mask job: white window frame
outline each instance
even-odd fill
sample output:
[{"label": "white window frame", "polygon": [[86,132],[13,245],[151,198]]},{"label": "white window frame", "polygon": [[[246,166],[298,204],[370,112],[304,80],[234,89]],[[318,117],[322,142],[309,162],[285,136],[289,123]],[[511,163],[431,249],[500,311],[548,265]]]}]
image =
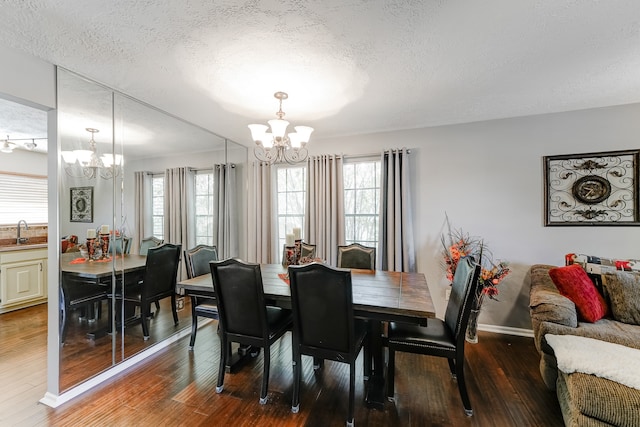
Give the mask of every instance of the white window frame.
[{"label": "white window frame", "polygon": [[[308,170],[306,164],[299,166],[280,165],[276,169],[274,187],[275,185],[275,215],[278,240],[277,251],[278,261],[281,262],[282,250],[286,242],[286,234],[292,233],[293,227],[299,227],[301,230],[301,239],[304,239],[304,222],[306,205]],[[295,179],[291,175],[291,170],[298,169],[302,171],[303,175],[302,182],[297,184],[293,190],[291,190],[292,186],[288,186],[288,182],[284,184],[287,188],[281,192],[279,179],[286,173],[285,179]],[[293,212],[288,208],[292,205],[286,203],[292,197],[299,197],[302,192],[302,212]],[[283,210],[283,202],[285,202]]]},{"label": "white window frame", "polygon": [[[193,219],[194,229],[195,245],[202,244],[209,245],[213,245],[213,213],[214,179],[215,177],[212,169],[196,170],[194,176],[194,215]],[[200,192],[197,183],[203,176],[207,176],[208,182],[207,190],[203,193]],[[198,198],[208,198],[205,209],[201,211],[202,205],[198,205]],[[200,221],[206,221],[206,228],[199,227]]]},{"label": "white window frame", "polygon": [[[380,195],[381,187],[381,162],[379,157],[369,157],[365,158],[351,159],[345,158],[343,165],[343,173],[345,208],[345,244],[359,243],[365,246],[378,248],[380,237],[379,220],[380,222],[380,207],[381,199]],[[356,170],[358,164],[364,164],[366,163],[374,163],[376,168],[376,174],[373,186],[363,187],[359,187],[357,178],[358,174]],[[366,213],[358,212],[358,194],[364,191],[370,191],[372,190],[376,191],[375,201],[376,205],[375,214],[368,212]],[[364,239],[358,238],[358,218],[370,218],[375,226],[374,239]],[[348,212],[347,201],[347,191],[354,191],[354,202],[353,211]],[[349,173],[353,173],[353,187],[347,187],[347,181],[349,181],[346,176]],[[348,221],[353,221],[352,233],[349,233]],[[347,171],[353,167],[353,172]]]},{"label": "white window frame", "polygon": [[[162,240],[164,239],[164,215],[165,179],[165,173],[158,173],[156,174],[151,174],[151,230],[153,236]],[[162,182],[162,195],[160,196],[155,194],[155,182]],[[160,227],[161,233],[156,228],[156,219],[159,219],[161,225]]]}]

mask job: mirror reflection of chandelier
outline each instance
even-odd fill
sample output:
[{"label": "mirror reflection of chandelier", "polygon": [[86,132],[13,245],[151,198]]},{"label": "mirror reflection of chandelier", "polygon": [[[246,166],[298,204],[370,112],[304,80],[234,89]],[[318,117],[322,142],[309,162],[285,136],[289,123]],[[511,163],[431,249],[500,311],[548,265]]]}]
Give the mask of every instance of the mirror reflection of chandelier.
[{"label": "mirror reflection of chandelier", "polygon": [[100,131],[94,128],[86,128],[87,131],[91,133],[91,138],[89,142],[89,150],[84,150],[62,151],[61,153],[65,166],[65,172],[70,176],[78,178],[84,177],[90,179],[97,177],[98,175],[104,179],[110,179],[120,174],[123,159],[121,155],[108,153],[98,157],[96,143],[94,139],[94,134]]},{"label": "mirror reflection of chandelier", "polygon": [[[254,154],[257,159],[264,162],[275,163],[279,163],[286,162],[290,164],[301,162],[307,159],[308,153],[305,145],[309,141],[310,136],[314,129],[307,126],[295,126],[295,132],[286,134],[286,130],[289,122],[282,118],[286,115],[282,110],[282,101],[288,99],[288,94],[283,92],[275,92],[274,97],[279,100],[279,110],[276,114],[279,119],[273,119],[268,121],[269,126],[261,124],[252,124],[248,126],[251,131],[252,137],[257,146],[254,149]],[[268,132],[270,126],[271,132]]]}]

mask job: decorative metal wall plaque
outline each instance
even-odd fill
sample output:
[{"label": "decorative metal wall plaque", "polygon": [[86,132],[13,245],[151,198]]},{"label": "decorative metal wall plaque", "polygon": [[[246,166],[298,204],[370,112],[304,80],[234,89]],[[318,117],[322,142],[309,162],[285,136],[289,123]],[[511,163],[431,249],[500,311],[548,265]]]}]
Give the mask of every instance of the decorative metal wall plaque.
[{"label": "decorative metal wall plaque", "polygon": [[544,156],[545,178],[545,226],[562,225],[620,225],[635,226],[640,225],[638,181],[638,167],[640,150],[622,151],[552,156]]},{"label": "decorative metal wall plaque", "polygon": [[72,187],[70,190],[70,198],[71,202],[70,211],[70,222],[86,222],[90,223],[93,222],[93,187]]}]

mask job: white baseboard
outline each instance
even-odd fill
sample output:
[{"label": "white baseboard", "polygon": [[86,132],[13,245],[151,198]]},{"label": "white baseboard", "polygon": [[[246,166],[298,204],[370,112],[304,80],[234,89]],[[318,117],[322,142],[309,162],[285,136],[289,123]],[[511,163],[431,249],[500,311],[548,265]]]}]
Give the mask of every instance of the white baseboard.
[{"label": "white baseboard", "polygon": [[528,329],[517,328],[511,327],[501,326],[485,324],[478,324],[478,330],[483,331],[496,333],[510,335],[534,338],[533,330]]},{"label": "white baseboard", "polygon": [[[84,393],[104,382],[123,372],[182,338],[191,334],[191,328],[187,327],[179,331],[168,338],[155,344],[107,370],[72,388],[58,395],[47,391],[44,396],[39,402],[53,408],[55,408]],[[211,321],[210,319],[204,319],[198,323],[198,329]]]}]

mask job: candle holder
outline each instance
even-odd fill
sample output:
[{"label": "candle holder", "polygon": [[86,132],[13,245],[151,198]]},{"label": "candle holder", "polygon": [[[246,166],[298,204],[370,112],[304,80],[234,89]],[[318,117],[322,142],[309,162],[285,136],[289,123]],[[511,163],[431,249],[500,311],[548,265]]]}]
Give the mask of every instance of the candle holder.
[{"label": "candle holder", "polygon": [[109,252],[108,254],[109,246],[109,234],[100,234],[100,241],[102,248],[102,252],[101,259],[108,259],[109,257]]},{"label": "candle holder", "polygon": [[88,261],[92,261],[94,260],[95,252],[95,238],[87,238],[86,244],[88,253]]},{"label": "candle holder", "polygon": [[289,265],[296,265],[295,258],[295,246],[285,246],[283,265],[286,269]]}]

